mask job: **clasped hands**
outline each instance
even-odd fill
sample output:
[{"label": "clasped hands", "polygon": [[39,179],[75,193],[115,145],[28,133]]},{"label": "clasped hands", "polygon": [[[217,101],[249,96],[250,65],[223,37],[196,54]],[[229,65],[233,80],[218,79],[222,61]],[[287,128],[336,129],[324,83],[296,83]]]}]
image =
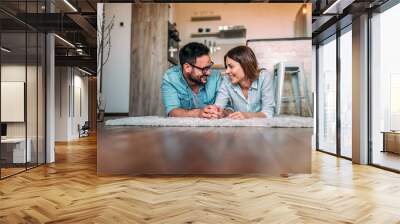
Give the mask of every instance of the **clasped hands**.
[{"label": "clasped hands", "polygon": [[234,112],[230,110],[223,109],[220,107],[216,105],[207,105],[207,106],[200,110],[200,117],[204,118],[213,119],[218,119],[226,117],[228,118],[235,119],[246,119],[247,117],[246,113],[242,112]]}]

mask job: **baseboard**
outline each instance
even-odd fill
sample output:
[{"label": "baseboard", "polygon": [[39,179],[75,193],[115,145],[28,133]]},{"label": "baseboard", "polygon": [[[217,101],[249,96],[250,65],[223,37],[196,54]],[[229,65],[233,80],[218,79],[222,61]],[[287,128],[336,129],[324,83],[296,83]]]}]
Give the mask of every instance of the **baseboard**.
[{"label": "baseboard", "polygon": [[116,117],[116,116],[120,117],[129,116],[129,114],[127,113],[105,113],[104,116],[107,117]]}]

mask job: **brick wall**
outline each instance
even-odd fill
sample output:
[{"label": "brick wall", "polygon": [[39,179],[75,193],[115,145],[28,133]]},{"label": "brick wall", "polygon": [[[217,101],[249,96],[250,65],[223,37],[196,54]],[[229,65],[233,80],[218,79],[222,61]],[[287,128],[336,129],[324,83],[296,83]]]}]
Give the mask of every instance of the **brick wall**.
[{"label": "brick wall", "polygon": [[[300,83],[300,91],[302,96],[306,96],[306,98],[302,99],[302,114],[305,116],[312,116],[312,107],[313,109],[311,94],[311,89],[312,53],[312,44],[311,40],[266,40],[264,41],[260,41],[248,42],[248,46],[252,48],[258,60],[260,67],[265,68],[272,74],[273,73],[274,65],[280,62],[293,63],[298,63],[303,65],[304,69],[305,83]],[[287,103],[282,103],[281,112],[284,114],[295,114],[295,106],[294,102],[289,102]],[[292,96],[291,80],[290,76],[285,76],[284,89],[283,96]],[[307,97],[310,103],[309,107],[307,107]],[[307,89],[305,89],[305,84]]]}]

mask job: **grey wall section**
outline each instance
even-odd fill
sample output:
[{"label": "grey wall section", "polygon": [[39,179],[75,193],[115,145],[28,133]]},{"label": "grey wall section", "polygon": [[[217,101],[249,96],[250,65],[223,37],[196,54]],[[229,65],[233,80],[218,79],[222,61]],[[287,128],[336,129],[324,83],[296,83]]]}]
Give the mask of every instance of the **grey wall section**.
[{"label": "grey wall section", "polygon": [[132,40],[131,71],[129,116],[156,115],[163,115],[163,109],[160,90],[162,76],[168,67],[167,51],[168,25],[168,4],[147,4],[132,4]]},{"label": "grey wall section", "polygon": [[55,92],[55,122],[56,126],[55,133],[55,141],[68,141],[68,124],[69,126],[68,120],[70,115],[69,112],[69,102],[70,98],[69,93],[69,86],[71,82],[71,78],[69,74],[68,76],[69,71],[69,67],[56,67],[55,70],[56,75],[55,80],[55,87],[56,85]]},{"label": "grey wall section", "polygon": [[88,122],[88,108],[89,104],[88,99],[88,77],[86,76],[76,68],[72,67],[56,67],[55,71],[56,75],[55,80],[55,125],[56,123],[55,141],[67,141],[79,138],[78,125],[82,126],[86,120]]},{"label": "grey wall section", "polygon": [[352,60],[353,64],[352,69],[353,73],[352,86],[352,96],[353,94],[352,104],[352,159],[354,163],[363,164],[368,164],[368,15],[363,15],[353,20],[352,29],[352,51],[353,56]]}]

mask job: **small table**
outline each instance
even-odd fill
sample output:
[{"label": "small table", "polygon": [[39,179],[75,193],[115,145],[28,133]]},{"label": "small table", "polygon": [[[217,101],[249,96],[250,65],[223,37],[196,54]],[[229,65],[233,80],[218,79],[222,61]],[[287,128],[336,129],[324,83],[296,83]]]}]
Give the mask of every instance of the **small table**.
[{"label": "small table", "polygon": [[[32,143],[30,138],[24,139],[26,138],[7,138],[5,139],[1,139],[2,150],[1,154],[2,160],[5,160],[5,163],[18,164],[20,164],[31,161],[31,145]],[[25,152],[25,145],[27,145],[26,150]]]},{"label": "small table", "polygon": [[390,152],[398,154],[400,154],[400,131],[384,131],[380,132],[383,134],[383,148],[382,152]]}]

